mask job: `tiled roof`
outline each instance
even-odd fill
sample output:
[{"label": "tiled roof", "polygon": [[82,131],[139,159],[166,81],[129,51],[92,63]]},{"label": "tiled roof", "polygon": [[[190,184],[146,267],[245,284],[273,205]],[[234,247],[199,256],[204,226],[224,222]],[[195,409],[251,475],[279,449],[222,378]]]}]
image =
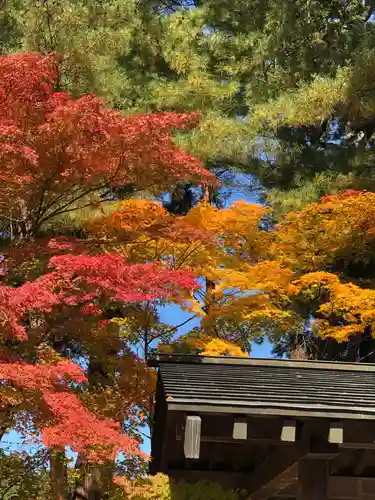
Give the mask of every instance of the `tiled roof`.
[{"label": "tiled roof", "polygon": [[160,355],[155,358],[151,364],[159,367],[161,381],[165,397],[170,409],[179,409],[187,411],[199,408],[203,411],[220,411],[232,413],[263,414],[286,416],[309,416],[346,419],[345,418],[375,419],[375,365],[356,363],[332,363],[309,361],[269,360],[236,358],[208,358],[184,355]]}]

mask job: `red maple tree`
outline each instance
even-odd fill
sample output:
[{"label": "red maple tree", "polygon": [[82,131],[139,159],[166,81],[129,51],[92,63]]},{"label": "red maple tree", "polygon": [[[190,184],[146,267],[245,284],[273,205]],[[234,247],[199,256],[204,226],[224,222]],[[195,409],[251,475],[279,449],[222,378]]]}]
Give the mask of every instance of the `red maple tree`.
[{"label": "red maple tree", "polygon": [[[91,95],[72,100],[67,94],[54,92],[58,59],[57,55],[19,54],[0,57],[0,151],[2,196],[0,202],[0,220],[2,233],[12,241],[1,270],[0,301],[0,390],[0,407],[5,417],[25,409],[32,414],[47,446],[69,446],[98,460],[111,456],[118,451],[137,453],[137,442],[120,433],[119,422],[99,418],[87,409],[80,398],[80,388],[85,382],[84,372],[71,361],[42,362],[32,353],[27,353],[29,332],[40,328],[41,332],[59,315],[79,314],[82,319],[88,318],[99,326],[107,326],[102,307],[114,302],[136,302],[157,299],[174,299],[178,294],[190,293],[197,286],[192,274],[186,271],[170,271],[155,264],[129,265],[118,255],[100,251],[82,242],[38,239],[45,225],[62,214],[98,203],[100,194],[112,186],[131,185],[138,189],[163,189],[179,180],[188,179],[203,183],[216,183],[214,176],[204,169],[200,161],[185,153],[174,144],[172,137],[173,128],[187,129],[195,125],[199,118],[196,114],[184,115],[169,113],[128,116],[106,108],[102,101]],[[14,287],[15,271],[18,281]],[[23,352],[19,345],[26,345]]]},{"label": "red maple tree", "polygon": [[188,129],[196,125],[199,119],[198,114],[161,113],[142,115],[125,115],[105,107],[101,100],[92,95],[86,95],[74,100],[65,93],[55,93],[53,85],[57,75],[57,56],[53,54],[46,56],[35,54],[19,54],[8,56],[0,56],[0,147],[2,194],[0,208],[13,222],[13,230],[24,236],[35,235],[46,222],[63,213],[98,202],[98,193],[117,185],[130,185],[137,189],[162,189],[180,180],[194,180],[201,183],[216,183],[214,175],[203,168],[201,161],[187,154],[175,145],[172,138],[173,128]]},{"label": "red maple tree", "polygon": [[[172,298],[181,293],[189,293],[197,286],[193,275],[185,271],[170,271],[154,264],[128,265],[118,256],[105,254],[96,256],[82,255],[66,255],[56,256],[51,259],[52,272],[43,275],[39,278],[15,288],[4,285],[0,285],[0,311],[1,331],[3,340],[11,339],[13,335],[27,341],[27,328],[22,325],[30,313],[46,313],[53,316],[55,308],[68,307],[74,308],[86,309],[85,314],[93,314],[100,318],[101,309],[96,302],[124,301],[128,302],[149,300],[159,298]],[[41,430],[44,442],[48,445],[68,445],[77,451],[91,452],[91,458],[102,458],[120,450],[133,454],[137,448],[136,441],[120,434],[119,423],[98,419],[85,408],[77,395],[70,393],[68,381],[78,384],[85,383],[86,379],[81,369],[70,361],[39,365],[17,361],[15,355],[11,361],[3,356],[3,360],[0,364],[0,379],[4,383],[24,389],[29,398],[33,392],[34,413],[44,413]]]}]

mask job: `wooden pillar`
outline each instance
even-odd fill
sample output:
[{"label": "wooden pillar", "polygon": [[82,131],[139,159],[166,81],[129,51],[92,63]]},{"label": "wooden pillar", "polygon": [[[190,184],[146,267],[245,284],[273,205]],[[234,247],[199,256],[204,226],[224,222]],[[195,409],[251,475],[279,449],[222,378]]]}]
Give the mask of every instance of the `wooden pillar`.
[{"label": "wooden pillar", "polygon": [[299,462],[298,489],[298,500],[328,500],[327,492],[328,484],[328,476],[327,459],[308,459],[303,459]]},{"label": "wooden pillar", "polygon": [[200,454],[201,436],[201,418],[198,416],[187,416],[185,424],[184,453],[186,459],[199,459]]}]

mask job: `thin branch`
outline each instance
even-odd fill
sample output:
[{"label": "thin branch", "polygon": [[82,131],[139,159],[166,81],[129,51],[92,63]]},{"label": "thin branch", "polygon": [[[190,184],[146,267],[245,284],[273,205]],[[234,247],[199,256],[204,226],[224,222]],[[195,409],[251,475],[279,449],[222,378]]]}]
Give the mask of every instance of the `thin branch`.
[{"label": "thin branch", "polygon": [[[179,263],[176,263],[177,267],[177,269],[182,266],[182,265],[193,253],[198,251],[201,246],[202,248],[203,244],[201,243],[199,243],[197,247],[193,248],[187,255],[182,255],[179,260]],[[191,244],[187,247],[189,248],[191,245]],[[185,260],[180,260],[183,258]],[[186,251],[185,252],[186,254]]]},{"label": "thin branch", "polygon": [[165,331],[164,331],[162,335],[166,335],[175,331],[186,324],[191,321],[197,317],[198,316],[194,315],[192,316],[183,322],[178,325],[175,326]]},{"label": "thin branch", "polygon": [[129,428],[135,431],[139,434],[141,435],[147,439],[151,439],[151,436],[146,434],[143,432],[139,430],[140,429],[133,426],[129,426]]}]

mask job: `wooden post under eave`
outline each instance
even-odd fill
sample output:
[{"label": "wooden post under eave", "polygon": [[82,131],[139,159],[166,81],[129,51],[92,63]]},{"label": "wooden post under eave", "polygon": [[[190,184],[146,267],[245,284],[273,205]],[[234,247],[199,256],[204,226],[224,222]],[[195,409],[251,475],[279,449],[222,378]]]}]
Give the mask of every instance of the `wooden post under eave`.
[{"label": "wooden post under eave", "polygon": [[200,453],[201,429],[201,418],[198,416],[187,416],[185,423],[184,451],[185,459],[199,459]]},{"label": "wooden post under eave", "polygon": [[328,476],[327,459],[308,459],[302,459],[299,463],[298,486],[298,495],[297,500],[328,500],[327,492],[328,486]]},{"label": "wooden post under eave", "polygon": [[233,428],[233,439],[238,440],[246,440],[247,438],[247,419],[245,418],[236,418],[234,419]]}]

